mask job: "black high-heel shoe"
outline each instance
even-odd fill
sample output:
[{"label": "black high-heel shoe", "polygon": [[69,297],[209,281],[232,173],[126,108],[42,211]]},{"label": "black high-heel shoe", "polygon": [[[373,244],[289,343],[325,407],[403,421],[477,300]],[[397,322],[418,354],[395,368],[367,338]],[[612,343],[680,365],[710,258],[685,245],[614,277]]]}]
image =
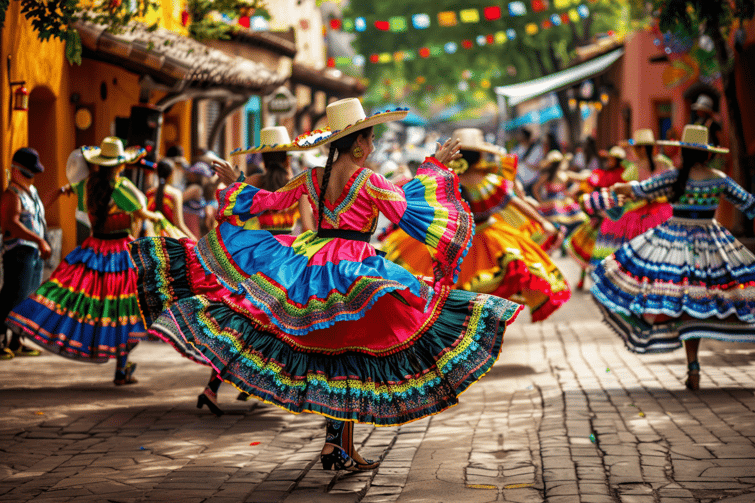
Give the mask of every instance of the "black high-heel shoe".
[{"label": "black high-heel shoe", "polygon": [[219,417],[224,415],[224,410],[220,409],[216,402],[212,400],[208,393],[208,389],[205,389],[202,393],[198,395],[197,408],[201,409],[203,405],[206,405],[210,411],[214,414]]},{"label": "black high-heel shoe", "polygon": [[114,381],[113,381],[116,386],[134,384],[139,383],[137,379],[132,376],[134,372],[136,367],[136,363],[130,362],[121,370],[116,370]]},{"label": "black high-heel shoe", "polygon": [[700,366],[698,361],[688,363],[688,376],[685,382],[685,386],[690,390],[699,390],[700,384]]},{"label": "black high-heel shoe", "polygon": [[321,454],[321,461],[324,470],[332,470],[359,471],[368,471],[376,469],[380,465],[380,461],[364,460],[368,463],[359,463],[346,453],[344,449],[333,444],[325,444],[330,445],[335,449],[331,453],[325,454]]}]

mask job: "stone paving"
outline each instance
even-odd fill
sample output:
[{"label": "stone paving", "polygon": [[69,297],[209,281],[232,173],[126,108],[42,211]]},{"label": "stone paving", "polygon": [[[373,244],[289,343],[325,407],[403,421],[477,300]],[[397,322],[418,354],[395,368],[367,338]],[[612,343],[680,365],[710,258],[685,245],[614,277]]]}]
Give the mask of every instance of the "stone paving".
[{"label": "stone paving", "polygon": [[220,401],[227,413],[221,419],[195,407],[196,395],[209,377],[207,370],[184,359],[163,343],[145,342],[133,352],[140,384],[119,388],[112,386],[113,365],[85,365],[52,355],[0,362],[0,502],[142,502],[163,501],[231,503],[236,502],[479,502],[620,503],[755,502],[755,345],[703,342],[701,349],[702,390],[694,393],[683,388],[686,371],[684,353],[633,356],[600,321],[588,295],[576,293],[570,304],[546,323],[530,324],[526,312],[508,329],[502,357],[488,375],[461,397],[461,404],[439,415],[398,428],[356,427],[356,441],[365,457],[385,456],[375,473],[324,472],[318,462],[324,435],[324,419],[314,415],[295,416],[257,401],[237,402],[232,388],[221,386]]}]

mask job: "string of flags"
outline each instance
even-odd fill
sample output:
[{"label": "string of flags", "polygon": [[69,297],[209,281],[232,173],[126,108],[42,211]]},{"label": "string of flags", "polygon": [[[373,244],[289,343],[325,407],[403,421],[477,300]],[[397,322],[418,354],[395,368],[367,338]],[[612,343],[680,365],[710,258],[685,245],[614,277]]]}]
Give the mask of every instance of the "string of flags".
[{"label": "string of flags", "polygon": [[[466,24],[472,24],[484,21],[492,22],[500,20],[504,17],[518,17],[525,16],[528,11],[525,1],[514,1],[508,3],[506,7],[496,6],[489,6],[481,9],[475,8],[468,8],[457,11],[441,11],[435,17],[435,22],[427,13],[419,13],[408,16],[393,16],[387,19],[368,20],[364,17],[348,18],[334,18],[329,21],[330,30],[349,32],[364,32],[371,26],[379,31],[392,32],[404,32],[411,28],[418,30],[430,29],[434,21],[439,27],[452,27],[461,23]],[[554,14],[550,20],[556,25],[555,17],[560,17],[560,22],[567,23],[569,19],[574,20],[587,17],[589,13],[588,7],[581,2],[585,0],[552,0],[553,9],[569,11],[561,16]],[[530,0],[530,10],[535,13],[542,12],[548,8],[548,0]]]},{"label": "string of flags", "polygon": [[[481,47],[493,45],[502,45],[517,38],[520,34],[513,27],[491,33],[478,35],[473,39],[464,39],[460,41],[449,41],[443,44],[434,44],[414,49],[407,49],[391,52],[373,53],[368,55],[358,54],[353,56],[329,57],[326,63],[328,67],[347,66],[364,67],[367,63],[374,64],[385,64],[394,62],[409,61],[419,58],[426,58],[435,57],[445,54],[453,54],[461,49],[469,50],[475,47]],[[524,33],[529,36],[533,36],[540,31],[577,21],[588,17],[590,12],[586,5],[582,4],[577,7],[566,12],[549,15],[539,23],[529,23],[524,26]],[[567,2],[572,0],[563,0]]]}]

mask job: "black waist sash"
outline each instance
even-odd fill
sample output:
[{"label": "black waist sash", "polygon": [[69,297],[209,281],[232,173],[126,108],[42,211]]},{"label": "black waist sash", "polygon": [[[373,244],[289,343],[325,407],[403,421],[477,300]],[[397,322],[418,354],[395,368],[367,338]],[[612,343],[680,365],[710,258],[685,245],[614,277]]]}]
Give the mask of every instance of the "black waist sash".
[{"label": "black waist sash", "polygon": [[92,235],[94,238],[102,240],[113,240],[126,238],[130,236],[130,232],[108,233],[104,233],[94,232]]},{"label": "black waist sash", "polygon": [[338,238],[358,241],[369,242],[373,233],[367,232],[362,232],[349,230],[333,229],[319,229],[317,233],[318,237],[327,238]]},{"label": "black waist sash", "polygon": [[692,210],[686,209],[674,208],[672,213],[673,217],[691,219],[713,219],[715,216],[715,210]]}]

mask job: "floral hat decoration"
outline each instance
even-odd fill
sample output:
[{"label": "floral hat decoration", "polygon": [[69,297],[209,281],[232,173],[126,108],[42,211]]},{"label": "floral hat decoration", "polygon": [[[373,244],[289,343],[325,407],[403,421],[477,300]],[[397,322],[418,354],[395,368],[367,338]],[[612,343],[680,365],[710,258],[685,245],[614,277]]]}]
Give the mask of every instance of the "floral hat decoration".
[{"label": "floral hat decoration", "polygon": [[110,136],[103,139],[100,146],[85,146],[81,147],[82,153],[87,162],[102,166],[116,166],[122,164],[132,164],[137,162],[147,154],[147,151],[141,147],[135,146],[124,149],[121,139],[117,137]]},{"label": "floral hat decoration", "polygon": [[326,107],[327,124],[326,128],[305,133],[297,137],[293,142],[296,146],[302,149],[313,148],[339,139],[357,131],[371,127],[375,125],[403,119],[408,113],[408,108],[399,108],[376,113],[370,116],[366,115],[360,101],[356,98],[348,98],[333,102]]},{"label": "floral hat decoration", "polygon": [[249,147],[246,149],[237,149],[231,152],[231,155],[237,155],[255,153],[280,152],[297,151],[303,150],[303,148],[293,143],[290,138],[287,130],[284,126],[264,127],[260,132],[260,145],[255,147]]},{"label": "floral hat decoration", "polygon": [[708,151],[721,154],[729,153],[729,148],[720,147],[709,144],[709,133],[708,128],[702,125],[685,125],[681,136],[681,140],[677,141],[663,140],[659,140],[656,144],[661,145],[678,146],[685,148]]}]

